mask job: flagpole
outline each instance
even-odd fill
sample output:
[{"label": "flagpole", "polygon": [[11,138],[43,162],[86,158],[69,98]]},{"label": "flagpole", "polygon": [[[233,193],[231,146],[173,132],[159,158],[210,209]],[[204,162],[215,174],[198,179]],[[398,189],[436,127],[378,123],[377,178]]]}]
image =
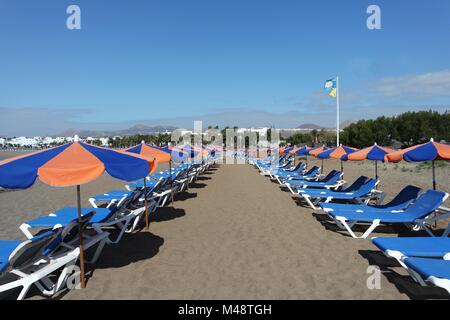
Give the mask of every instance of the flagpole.
[{"label": "flagpole", "polygon": [[339,87],[339,76],[337,76],[336,79],[336,91],[337,113],[337,145],[335,146],[339,147],[340,145],[340,123],[339,125],[340,119],[340,106]]}]

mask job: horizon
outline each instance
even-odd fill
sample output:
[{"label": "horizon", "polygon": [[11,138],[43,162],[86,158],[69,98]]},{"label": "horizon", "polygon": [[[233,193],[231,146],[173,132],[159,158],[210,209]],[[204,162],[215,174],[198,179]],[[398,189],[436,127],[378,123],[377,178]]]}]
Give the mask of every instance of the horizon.
[{"label": "horizon", "polygon": [[[0,2],[0,37],[6,45],[3,50],[0,104],[0,136],[53,136],[70,129],[100,131],[124,130],[136,125],[190,128],[194,120],[202,120],[205,126],[221,126],[295,128],[307,122],[329,128],[335,127],[335,101],[323,91],[324,81],[339,75],[341,82],[341,123],[394,115],[408,111],[431,110],[442,112],[450,110],[450,44],[444,41],[450,30],[447,14],[450,10],[450,3],[437,0],[422,3],[399,0],[394,3],[384,0],[376,1],[382,12],[382,30],[368,30],[366,9],[373,2],[353,0],[344,3],[304,1],[212,1],[198,0],[189,4],[177,1],[85,1],[41,1],[34,3],[19,0]],[[81,30],[67,30],[67,6],[75,4],[81,8]]]}]

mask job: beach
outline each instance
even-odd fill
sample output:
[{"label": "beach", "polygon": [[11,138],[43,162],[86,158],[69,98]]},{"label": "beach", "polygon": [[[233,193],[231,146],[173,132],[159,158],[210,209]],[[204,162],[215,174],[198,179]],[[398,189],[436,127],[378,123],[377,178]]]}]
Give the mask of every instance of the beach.
[{"label": "beach", "polygon": [[[396,263],[381,256],[369,240],[354,239],[342,232],[337,232],[327,222],[324,213],[297,204],[291,193],[281,190],[279,185],[260,175],[258,170],[247,164],[227,165],[223,164],[202,175],[186,192],[177,195],[174,203],[157,211],[152,217],[149,230],[126,235],[118,245],[107,246],[99,260],[90,270],[87,289],[66,291],[56,297],[62,299],[243,299],[382,299],[449,298],[442,289],[419,287]],[[1,239],[25,239],[18,228],[21,223],[65,206],[75,206],[75,188],[52,188],[37,182],[32,188],[20,191],[0,192],[0,209],[3,219],[0,229]],[[417,173],[416,165],[403,163],[397,164],[379,164],[380,190],[387,192],[387,201],[406,185],[411,184],[427,189],[432,187],[431,170],[426,168]],[[89,196],[124,187],[124,183],[105,175],[95,181],[82,186],[82,205],[87,206]],[[374,176],[373,162],[344,162],[345,180],[351,182],[361,175]],[[380,265],[382,272],[380,289],[369,290],[367,286],[368,268],[372,264]],[[438,189],[449,192],[450,165],[436,169]],[[381,228],[372,236],[397,236],[396,231],[391,228]],[[341,168],[338,160],[325,160],[325,172]],[[308,157],[309,166],[320,165],[320,161]],[[33,294],[30,298],[41,299],[39,295]],[[11,155],[0,153],[0,157],[7,157]],[[424,235],[420,232],[412,234]]]}]

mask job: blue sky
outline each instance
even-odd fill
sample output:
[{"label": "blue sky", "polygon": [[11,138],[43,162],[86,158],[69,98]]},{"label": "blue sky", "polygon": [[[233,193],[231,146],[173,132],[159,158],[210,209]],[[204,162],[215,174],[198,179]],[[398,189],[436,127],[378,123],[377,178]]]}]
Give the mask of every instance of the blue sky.
[{"label": "blue sky", "polygon": [[[382,1],[348,0],[344,1],[230,0],[145,0],[139,1],[65,0],[0,0],[0,40],[2,44],[0,64],[0,135],[53,134],[68,128],[111,129],[124,128],[136,123],[188,126],[192,119],[205,120],[205,125],[256,125],[297,126],[306,122],[334,126],[334,101],[323,93],[323,81],[338,74],[342,84],[342,121],[430,108],[442,111],[450,109],[450,19],[450,2],[443,0],[419,1]],[[382,30],[371,31],[366,28],[366,10],[369,4],[379,4],[382,14]],[[82,30],[66,29],[66,9],[72,3],[81,7]]]}]

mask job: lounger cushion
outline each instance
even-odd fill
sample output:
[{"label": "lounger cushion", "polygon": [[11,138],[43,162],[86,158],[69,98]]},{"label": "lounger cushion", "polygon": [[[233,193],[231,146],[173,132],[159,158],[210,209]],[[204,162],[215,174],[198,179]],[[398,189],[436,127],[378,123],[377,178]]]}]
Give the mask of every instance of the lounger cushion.
[{"label": "lounger cushion", "polygon": [[18,240],[0,240],[0,272],[5,271],[3,270],[7,268],[8,264],[9,257],[13,251],[17,248],[18,245],[22,243],[22,241]]},{"label": "lounger cushion", "polygon": [[435,259],[425,258],[408,258],[404,260],[404,261],[407,266],[411,269],[415,271],[420,274],[423,279],[427,279],[432,276],[443,279],[450,279],[450,261],[448,260]]},{"label": "lounger cushion", "polygon": [[129,196],[133,194],[134,194],[135,191],[119,190],[113,190],[109,191],[103,194],[106,195],[116,195],[125,196],[123,195]]},{"label": "lounger cushion", "polygon": [[98,195],[91,198],[95,199],[97,201],[109,201],[122,199],[123,197],[127,197],[133,194],[133,193],[131,190],[129,193],[125,193],[121,194],[117,193],[118,194],[108,194]]},{"label": "lounger cushion", "polygon": [[319,205],[321,208],[326,209],[333,211],[340,211],[361,213],[368,212],[376,212],[374,213],[383,212],[393,212],[391,213],[399,212],[411,202],[407,202],[404,204],[387,208],[381,206],[371,205],[350,204],[334,203],[328,203],[320,202]]},{"label": "lounger cushion", "polygon": [[382,222],[389,223],[413,223],[417,218],[417,216],[407,213],[390,213],[382,212],[378,213],[372,212],[359,213],[349,212],[330,212],[329,215],[333,217],[341,216],[347,219],[345,220],[356,222],[372,222],[377,219]]},{"label": "lounger cushion", "polygon": [[[30,227],[35,228],[45,228],[52,227],[59,224],[59,225],[64,226],[66,225],[78,217],[78,213],[77,208],[70,207],[66,207],[59,210],[55,212],[50,216],[45,216],[34,219],[26,222]],[[101,223],[107,220],[115,210],[114,208],[82,208],[81,210],[82,216],[90,212],[95,211],[94,215],[88,224]]]},{"label": "lounger cushion", "polygon": [[390,250],[398,251],[409,257],[442,257],[449,253],[450,253],[450,238],[446,237],[418,237],[396,238],[388,237],[390,238],[380,238],[372,239],[373,244],[383,251]]}]

